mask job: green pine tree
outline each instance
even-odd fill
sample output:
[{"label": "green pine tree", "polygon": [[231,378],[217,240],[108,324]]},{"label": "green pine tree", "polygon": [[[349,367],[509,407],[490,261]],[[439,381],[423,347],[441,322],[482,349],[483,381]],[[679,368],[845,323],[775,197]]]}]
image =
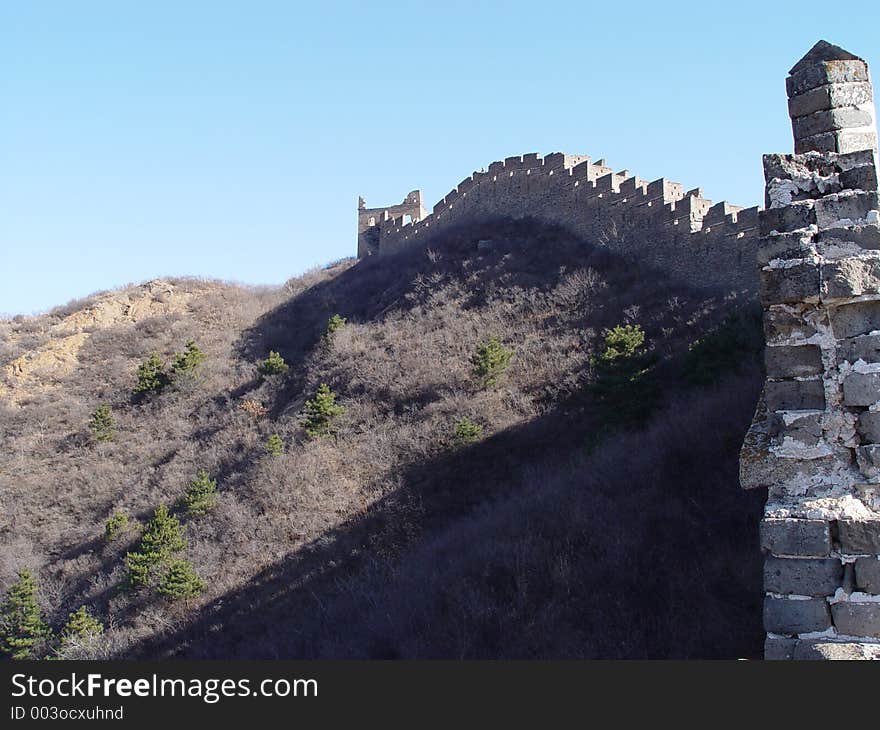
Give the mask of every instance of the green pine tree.
[{"label": "green pine tree", "polygon": [[267,438],[266,449],[267,453],[272,456],[279,456],[283,454],[285,449],[284,442],[278,434],[272,434]]},{"label": "green pine tree", "polygon": [[115,425],[110,406],[106,404],[102,404],[97,407],[91,416],[89,424],[93,440],[97,442],[108,441],[113,440],[115,433]]},{"label": "green pine tree", "polygon": [[501,375],[505,372],[514,353],[503,346],[499,338],[495,336],[491,336],[485,341],[479,344],[476,352],[471,359],[474,375],[484,388],[496,385]]},{"label": "green pine tree", "polygon": [[23,569],[18,572],[18,579],[8,590],[0,607],[0,650],[13,660],[36,658],[36,651],[50,635],[50,629],[43,619],[37,599],[37,589],[36,582],[30,571]]},{"label": "green pine tree", "polygon": [[172,557],[186,548],[186,541],[183,535],[184,529],[177,518],[171,515],[166,505],[160,505],[147,525],[138,547],[135,551],[127,553],[126,561],[129,572],[129,582],[134,587],[150,585],[159,571],[168,565]]},{"label": "green pine tree", "polygon": [[194,340],[190,339],[185,346],[184,352],[176,355],[172,365],[172,370],[178,375],[194,372],[202,362],[206,359],[206,355],[197,345]]},{"label": "green pine tree", "polygon": [[647,350],[645,332],[637,325],[619,325],[605,332],[604,349],[592,361],[595,379],[590,387],[602,422],[602,428],[607,432],[635,425],[654,409],[660,395],[651,371],[657,358]]},{"label": "green pine tree", "polygon": [[81,606],[77,611],[69,614],[69,618],[62,630],[61,635],[62,644],[79,639],[88,639],[102,634],[104,630],[103,624],[91,614],[85,606]]},{"label": "green pine tree", "polygon": [[343,317],[338,314],[334,314],[329,318],[324,335],[325,339],[329,339],[335,332],[343,327],[347,322],[346,318]]},{"label": "green pine tree", "polygon": [[118,536],[124,533],[129,529],[130,523],[129,516],[123,512],[116,512],[109,518],[105,524],[105,540],[109,542],[113,541]]},{"label": "green pine tree", "polygon": [[195,516],[205,514],[216,505],[217,493],[217,480],[211,480],[206,470],[201,470],[193,481],[188,485],[182,502],[189,515]]},{"label": "green pine tree", "polygon": [[311,438],[329,435],[331,431],[332,420],[344,412],[344,407],[336,403],[336,397],[327,384],[320,384],[314,398],[306,401],[303,420],[307,435]]},{"label": "green pine tree", "polygon": [[169,379],[164,369],[165,365],[157,353],[153,352],[139,367],[137,373],[137,383],[134,390],[135,395],[141,397],[151,393],[156,393],[161,391],[168,383]]},{"label": "green pine tree", "polygon": [[483,429],[481,425],[472,421],[468,417],[464,417],[455,423],[454,438],[457,445],[464,445],[475,441],[482,437]]},{"label": "green pine tree", "polygon": [[169,566],[168,570],[159,583],[157,592],[169,600],[174,600],[191,598],[196,596],[204,590],[205,584],[194,570],[190,562],[186,560],[179,559],[172,562]]},{"label": "green pine tree", "polygon": [[279,353],[274,351],[270,351],[268,356],[265,360],[261,362],[258,368],[259,373],[265,376],[269,376],[282,374],[288,371],[289,367]]}]

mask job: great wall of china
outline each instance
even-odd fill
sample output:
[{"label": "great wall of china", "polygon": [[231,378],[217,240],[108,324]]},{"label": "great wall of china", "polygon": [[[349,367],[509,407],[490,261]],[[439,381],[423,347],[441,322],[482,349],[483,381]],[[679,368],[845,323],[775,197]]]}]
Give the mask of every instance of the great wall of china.
[{"label": "great wall of china", "polygon": [[410,246],[426,245],[447,227],[499,217],[530,218],[565,227],[585,240],[606,246],[617,252],[637,256],[641,263],[664,270],[697,286],[751,292],[757,291],[757,274],[753,263],[758,242],[758,207],[744,208],[722,202],[714,204],[703,197],[701,188],[684,191],[682,184],[662,178],[649,183],[625,171],[615,172],[601,160],[594,163],[587,156],[556,153],[543,156],[528,154],[491,163],[486,171],[473,172],[437,203],[429,215],[423,207],[420,191],[411,191],[399,206],[367,209],[362,198],[358,204],[358,257],[391,254]]},{"label": "great wall of china", "polygon": [[593,244],[604,245],[696,285],[758,295],[764,307],[767,382],[739,459],[741,487],[768,490],[759,543],[765,556],[764,593],[765,658],[773,659],[880,659],[880,210],[876,118],[867,63],[839,47],[820,41],[792,68],[786,82],[795,153],[764,155],[765,211],[706,201],[699,189],[683,192],[682,185],[662,179],[649,183],[582,156],[532,154],[497,162],[465,179],[427,214],[418,191],[411,192],[398,207],[368,209],[359,200],[358,257],[390,254],[415,245],[428,245],[445,227],[499,217],[529,217],[564,226]]}]

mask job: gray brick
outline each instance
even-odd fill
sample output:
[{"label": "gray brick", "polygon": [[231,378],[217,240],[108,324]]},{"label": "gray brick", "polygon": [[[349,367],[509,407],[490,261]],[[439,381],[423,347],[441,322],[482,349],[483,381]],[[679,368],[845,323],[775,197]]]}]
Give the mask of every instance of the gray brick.
[{"label": "gray brick", "polygon": [[821,379],[814,380],[767,380],[764,395],[768,411],[793,410],[823,410],[825,406],[824,387]]},{"label": "gray brick", "polygon": [[816,446],[823,434],[822,423],[823,411],[800,411],[787,413],[788,421],[779,413],[775,413],[769,417],[768,432],[778,445],[788,438],[807,446]]},{"label": "gray brick", "polygon": [[863,475],[867,478],[872,478],[880,474],[880,445],[876,444],[861,445],[855,449],[857,463]]},{"label": "gray brick", "polygon": [[812,240],[812,233],[799,231],[787,233],[775,233],[761,239],[761,245],[757,252],[756,257],[758,265],[762,267],[775,259],[799,259],[816,255],[816,248]]},{"label": "gray brick", "polygon": [[880,257],[870,254],[837,259],[824,263],[821,267],[821,296],[823,300],[837,298],[850,298],[863,295],[880,293]]},{"label": "gray brick", "polygon": [[839,339],[843,339],[867,334],[875,330],[880,330],[880,301],[863,301],[831,308],[829,312],[831,327],[834,335]]},{"label": "gray brick", "polygon": [[855,563],[856,587],[861,591],[874,594],[880,594],[880,561],[875,556],[858,558]]},{"label": "gray brick", "polygon": [[791,660],[793,657],[793,653],[798,640],[793,638],[766,637],[764,647],[764,659],[770,661],[777,660]]},{"label": "gray brick", "polygon": [[829,555],[831,547],[830,530],[829,525],[826,521],[794,518],[764,518],[760,525],[761,546],[763,550],[778,556],[793,556],[824,557]]},{"label": "gray brick", "polygon": [[839,520],[838,529],[842,552],[849,555],[868,554],[880,554],[880,520]]},{"label": "gray brick", "polygon": [[[767,308],[764,313],[764,333],[765,339],[768,344],[782,343],[792,339],[808,339],[817,333],[816,328],[805,320],[797,311],[793,312],[789,307],[779,305]],[[814,310],[813,305],[808,305],[801,310]]]},{"label": "gray brick", "polygon": [[814,151],[826,153],[848,153],[872,149],[877,145],[875,133],[845,129],[832,132],[826,132],[811,136],[795,139],[795,152],[800,154]]},{"label": "gray brick", "polygon": [[877,170],[873,164],[868,164],[855,167],[839,174],[839,182],[843,188],[865,191],[877,191]]},{"label": "gray brick", "polygon": [[853,243],[866,250],[875,250],[880,249],[880,226],[872,223],[849,225],[842,227],[833,227],[822,230],[816,236],[817,241],[824,243]]},{"label": "gray brick", "polygon": [[842,107],[825,110],[821,110],[805,116],[795,117],[792,121],[792,126],[795,138],[800,139],[828,132],[850,128],[862,127],[871,125],[874,121],[870,112],[853,107]]},{"label": "gray brick", "polygon": [[858,426],[857,427],[863,442],[875,444],[880,443],[880,412],[864,411],[859,416]]},{"label": "gray brick", "polygon": [[877,192],[848,191],[826,196],[815,201],[815,216],[817,224],[822,229],[832,226],[840,220],[849,220],[854,221],[864,220],[870,211],[879,209]]},{"label": "gray brick", "polygon": [[764,624],[765,630],[771,633],[786,634],[801,634],[827,630],[831,625],[831,616],[828,604],[824,598],[799,599],[775,598],[767,596],[764,602]]},{"label": "gray brick", "polygon": [[819,63],[800,70],[786,79],[786,86],[789,98],[800,95],[812,89],[829,84],[860,83],[870,82],[866,62],[859,60],[836,60]]},{"label": "gray brick", "polygon": [[847,376],[843,383],[844,403],[849,406],[869,406],[880,400],[880,372],[872,372],[866,373],[854,371]]},{"label": "gray brick", "polygon": [[880,638],[880,603],[839,602],[831,607],[835,627],[840,634],[851,636]]},{"label": "gray brick", "polygon": [[838,559],[780,558],[770,556],[766,559],[764,567],[764,590],[771,593],[817,596],[831,596],[842,584],[843,566]]},{"label": "gray brick", "polygon": [[838,343],[838,359],[848,361],[854,364],[857,360],[861,359],[868,363],[873,363],[880,362],[880,335],[865,335],[842,341]]},{"label": "gray brick", "polygon": [[817,345],[805,345],[803,346],[770,346],[765,348],[765,359],[767,376],[773,378],[802,377],[819,374],[823,372],[821,352]]},{"label": "gray brick", "polygon": [[870,83],[846,83],[824,85],[795,96],[789,99],[789,113],[791,117],[802,117],[820,111],[840,107],[864,104],[873,100],[872,87]]},{"label": "gray brick", "polygon": [[820,269],[817,263],[806,259],[788,266],[777,268],[764,267],[761,271],[761,300],[765,305],[774,304],[799,302],[809,299],[817,299],[820,294]]},{"label": "gray brick", "polygon": [[816,216],[812,199],[805,201],[799,201],[787,206],[767,209],[759,212],[759,226],[761,235],[766,236],[774,231],[781,232],[789,232],[804,228],[816,223]]}]

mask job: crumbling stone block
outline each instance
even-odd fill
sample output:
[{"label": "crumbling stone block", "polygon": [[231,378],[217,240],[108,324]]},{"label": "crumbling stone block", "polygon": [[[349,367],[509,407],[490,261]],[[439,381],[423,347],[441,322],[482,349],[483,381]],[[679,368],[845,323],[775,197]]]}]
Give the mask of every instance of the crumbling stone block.
[{"label": "crumbling stone block", "polygon": [[756,253],[758,265],[763,267],[776,259],[799,259],[812,257],[816,255],[816,248],[810,232],[798,231],[794,232],[773,234],[762,240],[762,245]]},{"label": "crumbling stone block", "polygon": [[847,376],[843,383],[844,403],[849,406],[870,406],[880,400],[880,372],[862,372],[854,371]]},{"label": "crumbling stone block", "polygon": [[874,444],[870,444],[865,446],[861,446],[856,449],[856,459],[859,467],[863,475],[870,478],[880,475],[880,445]]},{"label": "crumbling stone block", "polygon": [[866,164],[857,166],[846,171],[839,173],[839,181],[841,186],[846,189],[866,191],[877,191],[878,187],[877,170],[873,164]]},{"label": "crumbling stone block", "polygon": [[820,374],[823,370],[821,352],[818,346],[812,345],[805,345],[801,346],[769,346],[765,348],[765,361],[768,378],[776,378],[803,377]]},{"label": "crumbling stone block", "polygon": [[876,330],[880,330],[880,301],[867,300],[829,308],[830,323],[834,336],[839,339],[844,339],[868,334]]},{"label": "crumbling stone block", "polygon": [[862,438],[863,442],[874,444],[880,444],[880,412],[876,411],[864,411],[859,415],[858,426],[858,431]]},{"label": "crumbling stone block", "polygon": [[820,111],[841,107],[861,105],[873,101],[873,95],[871,83],[848,83],[824,85],[802,93],[789,99],[789,117],[802,117]]},{"label": "crumbling stone block", "polygon": [[761,300],[765,305],[803,301],[818,298],[820,294],[820,271],[818,263],[806,259],[787,262],[785,266],[773,267],[768,266],[761,269]]},{"label": "crumbling stone block", "polygon": [[846,153],[874,148],[878,144],[875,132],[843,130],[822,133],[812,136],[795,139],[795,152],[804,153],[811,151]]},{"label": "crumbling stone block", "polygon": [[765,310],[763,324],[765,340],[770,345],[787,343],[792,340],[803,340],[808,339],[817,333],[816,328],[804,317],[808,309],[815,309],[811,307],[801,307],[795,308],[783,305],[771,306]]},{"label": "crumbling stone block", "polygon": [[759,221],[761,236],[767,236],[774,232],[790,232],[805,228],[816,223],[816,213],[814,209],[814,201],[810,200],[796,201],[790,205],[782,207],[769,208],[759,213]]},{"label": "crumbling stone block", "polygon": [[831,615],[828,604],[824,598],[797,599],[789,598],[778,598],[767,596],[764,602],[764,627],[767,632],[781,634],[800,634],[824,631],[831,627]]},{"label": "crumbling stone block", "polygon": [[770,435],[775,438],[777,443],[781,443],[787,438],[809,447],[817,445],[822,436],[822,411],[791,411],[784,413],[776,413],[771,417],[770,428]]},{"label": "crumbling stone block", "polygon": [[832,227],[818,232],[815,237],[817,241],[822,243],[853,244],[867,250],[875,250],[880,248],[880,225],[873,223]]},{"label": "crumbling stone block", "polygon": [[845,601],[833,604],[831,609],[835,627],[839,633],[847,636],[880,638],[880,603],[865,603]]},{"label": "crumbling stone block", "polygon": [[794,410],[823,410],[825,406],[824,386],[820,379],[813,380],[768,380],[765,386],[765,400],[769,411]]},{"label": "crumbling stone block", "polygon": [[880,256],[866,254],[859,256],[855,256],[837,259],[821,264],[821,295],[823,299],[842,298],[849,298],[863,295],[880,293]]},{"label": "crumbling stone block", "polygon": [[793,638],[783,637],[768,637],[765,639],[764,652],[764,660],[791,660],[793,657],[793,653],[798,640]]},{"label": "crumbling stone block", "polygon": [[805,116],[795,117],[792,121],[795,138],[804,138],[850,127],[859,127],[870,126],[873,122],[873,116],[869,111],[853,107],[843,107],[818,111]]},{"label": "crumbling stone block", "polygon": [[848,519],[838,521],[838,531],[842,553],[850,555],[873,555],[880,554],[880,520],[854,520]]},{"label": "crumbling stone block", "polygon": [[[789,97],[798,96],[818,87],[830,84],[855,83],[864,83],[869,82],[867,65],[863,60],[852,57],[848,60],[824,60],[815,64],[808,64],[798,70],[797,66],[786,80],[786,85]],[[802,61],[807,61],[806,57]]]},{"label": "crumbling stone block", "polygon": [[760,540],[762,549],[776,556],[824,557],[829,555],[831,548],[830,528],[828,521],[794,518],[764,518],[760,526]]},{"label": "crumbling stone block", "polygon": [[764,591],[781,594],[793,594],[811,596],[831,596],[842,585],[843,571],[843,564],[838,559],[780,558],[770,556],[766,559],[764,567]]},{"label": "crumbling stone block", "polygon": [[873,594],[880,594],[880,560],[875,556],[858,558],[855,563],[855,577],[857,590]]},{"label": "crumbling stone block", "polygon": [[867,219],[869,212],[880,209],[877,192],[851,191],[846,191],[826,196],[815,201],[815,216],[818,226],[822,229],[833,227],[841,221],[862,221]]}]

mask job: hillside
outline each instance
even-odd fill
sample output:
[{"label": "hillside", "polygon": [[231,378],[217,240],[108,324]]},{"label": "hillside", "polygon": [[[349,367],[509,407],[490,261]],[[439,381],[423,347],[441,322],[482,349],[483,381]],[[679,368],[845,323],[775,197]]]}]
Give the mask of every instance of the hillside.
[{"label": "hillside", "polygon": [[[97,295],[43,315],[0,322],[0,579],[5,589],[23,566],[37,575],[44,614],[56,630],[83,604],[106,626],[100,638],[67,648],[67,656],[126,657],[618,658],[759,657],[762,651],[761,562],[756,533],[764,495],[738,490],[736,457],[761,388],[760,326],[750,302],[688,288],[544,224],[499,220],[449,230],[434,248],[331,265],[275,288],[256,289],[194,279],[158,281]],[[148,591],[126,588],[126,552],[137,548],[142,530],[135,524],[119,538],[105,540],[106,520],[119,511],[145,525],[159,504],[168,504],[186,526],[186,556],[206,586],[197,598],[170,603]],[[610,327],[637,324],[646,335],[644,401],[599,402],[596,365]],[[193,339],[207,357],[194,371],[146,398],[133,398],[138,367],[155,351],[168,363]],[[327,437],[308,438],[302,410],[325,382],[344,408]],[[507,371],[487,388],[476,380],[470,358],[493,335],[514,353]],[[216,506],[197,517],[174,505],[201,469],[218,481]],[[110,405],[116,426],[113,440],[96,441],[88,428],[90,416],[101,403]],[[290,369],[264,378],[257,367],[270,351],[280,352]],[[482,429],[466,443],[456,437],[456,426],[465,418]],[[266,441],[277,433],[285,452],[267,454]],[[330,336],[324,333],[334,313],[347,322]]]}]

